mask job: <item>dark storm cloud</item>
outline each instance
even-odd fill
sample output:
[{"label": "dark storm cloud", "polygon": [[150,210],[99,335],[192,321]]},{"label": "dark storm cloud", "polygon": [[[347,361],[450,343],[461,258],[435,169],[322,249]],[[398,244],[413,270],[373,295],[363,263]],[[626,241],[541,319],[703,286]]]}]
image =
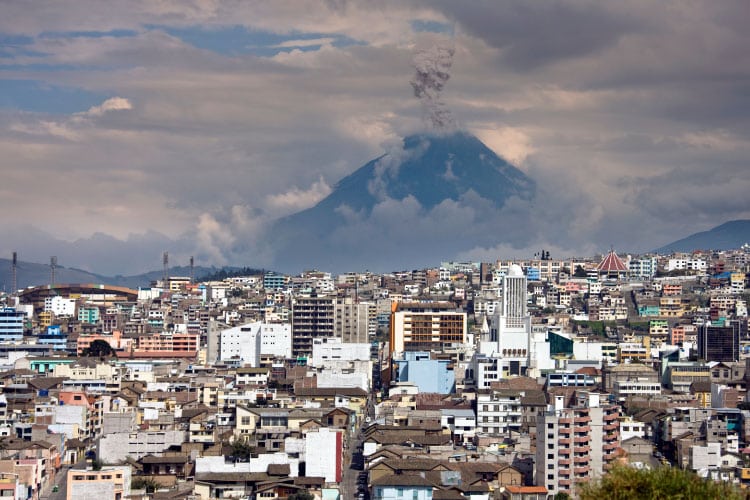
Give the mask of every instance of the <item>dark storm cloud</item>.
[{"label": "dark storm cloud", "polygon": [[588,55],[614,44],[625,34],[640,29],[640,23],[626,12],[619,12],[608,7],[609,3],[593,1],[532,1],[514,0],[506,1],[484,0],[469,2],[454,2],[450,1],[430,2],[450,19],[457,23],[469,34],[481,39],[489,45],[502,50],[502,58],[515,69],[530,69],[550,63],[558,63],[568,59]]}]

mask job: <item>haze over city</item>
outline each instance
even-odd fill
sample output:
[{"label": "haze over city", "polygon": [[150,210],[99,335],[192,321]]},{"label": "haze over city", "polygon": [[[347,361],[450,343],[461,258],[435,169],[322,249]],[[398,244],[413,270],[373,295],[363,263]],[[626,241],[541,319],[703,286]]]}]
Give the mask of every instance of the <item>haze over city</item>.
[{"label": "haze over city", "polygon": [[[447,120],[438,127],[468,131],[537,184],[533,199],[509,198],[497,213],[469,195],[428,207],[409,196],[383,196],[358,222],[381,241],[423,241],[435,235],[464,236],[466,226],[497,227],[497,237],[472,240],[445,258],[481,260],[527,255],[546,247],[555,256],[599,254],[613,246],[627,252],[645,251],[730,220],[750,217],[748,163],[750,9],[741,2],[469,2],[98,2],[3,2],[0,6],[0,211],[0,256],[17,250],[24,260],[42,262],[57,254],[62,264],[103,273],[135,273],[159,267],[162,251],[169,251],[173,262],[186,262],[191,255],[202,265],[284,266],[268,237],[276,220],[311,207],[332,193],[337,183],[373,159],[402,151],[404,137],[435,130],[433,117]],[[424,64],[446,75],[429,93],[418,88]],[[403,254],[380,264],[395,269],[412,264],[416,256]]]}]

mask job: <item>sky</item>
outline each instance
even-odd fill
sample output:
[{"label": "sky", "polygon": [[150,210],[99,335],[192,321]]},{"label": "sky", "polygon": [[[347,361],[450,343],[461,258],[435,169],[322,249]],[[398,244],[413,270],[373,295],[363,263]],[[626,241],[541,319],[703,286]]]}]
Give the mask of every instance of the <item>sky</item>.
[{"label": "sky", "polygon": [[[0,257],[17,250],[22,261],[46,262],[55,254],[60,265],[109,274],[129,274],[161,268],[162,251],[169,251],[172,265],[184,265],[192,255],[198,265],[280,266],[263,238],[274,220],[314,205],[329,194],[339,180],[424,126],[425,109],[410,85],[415,69],[415,54],[435,46],[453,51],[450,73],[440,97],[458,126],[474,134],[537,182],[539,193],[530,211],[538,223],[521,242],[506,239],[500,226],[496,245],[471,246],[444,259],[485,260],[521,256],[545,247],[556,257],[591,255],[613,247],[622,252],[642,252],[733,219],[750,218],[750,4],[745,0],[505,1],[274,0],[112,1],[100,0],[0,1],[0,233]],[[458,209],[416,229],[447,234],[483,216]],[[418,207],[409,215],[423,221],[433,219]],[[414,264],[395,260],[392,269]]]}]

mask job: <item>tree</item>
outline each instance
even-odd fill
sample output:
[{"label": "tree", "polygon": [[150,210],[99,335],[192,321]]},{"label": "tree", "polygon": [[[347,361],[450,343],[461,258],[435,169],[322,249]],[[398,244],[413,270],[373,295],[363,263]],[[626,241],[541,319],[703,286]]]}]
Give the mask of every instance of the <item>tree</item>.
[{"label": "tree", "polygon": [[146,493],[152,493],[156,491],[160,486],[160,485],[154,478],[150,477],[134,477],[131,482],[131,488],[137,490],[141,489],[145,489]]},{"label": "tree", "polygon": [[665,466],[652,469],[639,469],[620,465],[613,469],[599,480],[583,485],[578,493],[581,500],[600,500],[604,497],[608,500],[654,499],[690,499],[694,498],[709,499],[738,500],[745,498],[739,490],[729,483],[717,482],[701,478],[691,471]]},{"label": "tree", "polygon": [[575,269],[574,274],[573,276],[577,278],[586,278],[587,274],[585,270],[581,265],[577,265]]},{"label": "tree", "polygon": [[236,460],[243,461],[247,461],[251,458],[252,448],[250,444],[240,439],[235,439],[230,443],[231,449],[231,456]]},{"label": "tree", "polygon": [[114,355],[114,351],[108,342],[102,339],[95,339],[90,345],[86,351],[87,356],[94,357],[101,357]]}]

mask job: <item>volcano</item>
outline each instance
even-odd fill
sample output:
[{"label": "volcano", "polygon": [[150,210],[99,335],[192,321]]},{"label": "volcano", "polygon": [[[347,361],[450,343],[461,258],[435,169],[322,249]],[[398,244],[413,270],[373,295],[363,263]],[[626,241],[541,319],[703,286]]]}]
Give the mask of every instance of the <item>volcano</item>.
[{"label": "volcano", "polygon": [[315,268],[333,271],[390,270],[429,265],[452,258],[457,254],[478,245],[492,245],[503,241],[504,228],[491,223],[502,215],[510,199],[529,203],[535,193],[535,182],[517,168],[502,159],[474,136],[463,131],[446,135],[413,135],[404,139],[402,148],[397,148],[369,162],[339,182],[328,196],[312,207],[278,220],[273,227],[269,237],[276,267],[288,271]]}]

